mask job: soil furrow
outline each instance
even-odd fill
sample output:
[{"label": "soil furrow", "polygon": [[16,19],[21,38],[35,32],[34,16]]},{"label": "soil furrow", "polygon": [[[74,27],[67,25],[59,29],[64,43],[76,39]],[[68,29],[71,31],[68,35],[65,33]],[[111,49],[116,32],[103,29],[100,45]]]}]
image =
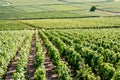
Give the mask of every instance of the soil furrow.
[{"label": "soil furrow", "polygon": [[28,60],[27,71],[26,76],[27,80],[35,80],[34,74],[35,72],[35,68],[34,64],[36,55],[36,46],[35,37],[36,39],[35,34],[33,34],[31,43],[30,54]]},{"label": "soil furrow", "polygon": [[40,37],[40,42],[42,47],[42,51],[45,55],[45,60],[44,64],[46,72],[46,76],[47,80],[58,80],[58,76],[55,72],[55,68],[53,64],[52,63],[51,59],[48,57],[46,48],[45,47],[41,38]]}]

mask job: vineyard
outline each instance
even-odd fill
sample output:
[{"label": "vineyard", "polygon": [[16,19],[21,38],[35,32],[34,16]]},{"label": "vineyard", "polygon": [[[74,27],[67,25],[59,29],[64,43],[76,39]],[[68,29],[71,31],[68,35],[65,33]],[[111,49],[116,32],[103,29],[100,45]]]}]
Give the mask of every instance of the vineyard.
[{"label": "vineyard", "polygon": [[[104,0],[47,0],[0,0],[0,80],[120,80],[120,5],[120,1]],[[92,7],[96,8],[95,11],[91,11]]]},{"label": "vineyard", "polygon": [[27,30],[42,29],[95,29],[110,28],[120,28],[120,18],[118,17],[113,17],[109,18],[107,17],[105,18],[85,18],[79,19],[81,18],[71,19],[50,19],[34,20],[0,20],[0,31],[9,30]]},{"label": "vineyard", "polygon": [[[72,29],[64,30],[47,30],[41,29],[43,30],[35,30],[9,31],[1,31],[0,34],[0,56],[0,79],[3,80],[3,79],[7,80],[11,79],[18,80],[47,80],[92,80],[119,80],[120,78],[120,33],[120,29],[86,29],[82,30],[82,29],[77,30],[79,29],[70,30]],[[51,74],[50,75],[49,70],[51,70]]]}]

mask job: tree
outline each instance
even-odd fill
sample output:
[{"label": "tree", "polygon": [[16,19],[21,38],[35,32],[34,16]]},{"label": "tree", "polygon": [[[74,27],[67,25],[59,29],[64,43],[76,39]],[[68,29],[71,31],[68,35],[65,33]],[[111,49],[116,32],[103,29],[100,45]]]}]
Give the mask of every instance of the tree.
[{"label": "tree", "polygon": [[92,6],[90,10],[90,11],[94,11],[93,12],[97,9],[96,6]]}]

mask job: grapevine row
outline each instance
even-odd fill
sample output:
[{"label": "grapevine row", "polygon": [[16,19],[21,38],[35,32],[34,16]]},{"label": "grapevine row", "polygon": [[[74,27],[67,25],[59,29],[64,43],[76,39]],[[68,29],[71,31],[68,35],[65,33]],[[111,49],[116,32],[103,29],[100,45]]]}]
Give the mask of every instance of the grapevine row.
[{"label": "grapevine row", "polygon": [[[76,48],[76,49],[82,56],[83,58],[84,56],[85,62],[89,64],[89,66],[92,66],[92,70],[96,72],[95,73],[100,75],[103,80],[105,79],[106,80],[107,79],[114,78],[115,72],[115,68],[113,68],[112,64],[108,63],[104,63],[103,60],[103,56],[99,54],[98,54],[95,52],[84,46],[80,45],[77,45],[81,47],[80,48]],[[67,41],[65,37],[60,37],[61,38],[65,38],[61,40],[63,40],[63,42],[65,42],[67,44],[69,41],[69,39],[67,43],[66,42]],[[59,37],[59,36],[58,34],[57,37]],[[115,58],[117,58],[119,60],[116,56]],[[56,35],[56,33],[54,34]],[[111,75],[112,73],[112,77]]]},{"label": "grapevine row", "polygon": [[52,60],[53,64],[56,66],[56,70],[58,74],[58,79],[61,80],[72,80],[71,76],[70,78],[71,74],[70,76],[70,71],[66,64],[64,64],[61,60],[59,52],[55,47],[56,46],[53,46],[51,42],[48,40],[47,36],[45,36],[45,34],[41,31],[39,31],[39,33],[41,36],[43,40],[44,44],[47,49],[47,52],[49,56]]},{"label": "grapevine row", "polygon": [[46,80],[46,73],[44,64],[45,56],[43,52],[42,51],[42,46],[41,46],[38,34],[38,32],[36,32],[36,57],[35,64],[36,70],[34,75],[36,79],[37,80]]},{"label": "grapevine row", "polygon": [[26,76],[25,75],[28,62],[29,53],[30,47],[30,43],[32,39],[30,38],[32,38],[32,34],[29,34],[29,36],[27,36],[26,40],[19,53],[20,53],[19,56],[17,63],[16,70],[16,71],[13,76],[14,80],[21,80],[19,79],[23,80],[26,80]]},{"label": "grapevine row", "polygon": [[[26,32],[22,31],[21,32],[17,31],[12,31],[14,32],[8,31],[4,31],[2,32],[1,30],[0,35],[1,35],[0,38],[0,78],[1,80],[3,76],[7,71],[7,67],[8,69],[9,64],[12,60],[16,54],[18,50],[18,48],[20,48],[22,44],[22,43],[25,39],[28,34],[29,31],[24,31]],[[4,36],[5,35],[7,36]]]},{"label": "grapevine row", "polygon": [[77,73],[76,79],[85,79],[89,80],[87,79],[99,80],[100,78],[99,77],[94,75],[94,72],[93,74],[91,68],[87,65],[85,65],[84,60],[81,56],[80,54],[75,51],[74,50],[74,49],[68,47],[58,38],[49,33],[45,32],[46,34],[49,38],[52,43],[59,49],[61,56],[62,56],[67,60],[69,64],[74,70],[78,70]]}]

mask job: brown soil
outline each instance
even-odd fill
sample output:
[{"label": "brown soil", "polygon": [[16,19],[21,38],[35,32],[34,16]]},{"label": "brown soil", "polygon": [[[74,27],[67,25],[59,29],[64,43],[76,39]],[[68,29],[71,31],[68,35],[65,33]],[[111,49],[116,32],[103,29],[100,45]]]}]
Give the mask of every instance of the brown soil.
[{"label": "brown soil", "polygon": [[42,51],[45,55],[45,60],[44,64],[46,72],[46,76],[47,80],[58,80],[58,76],[55,72],[55,68],[53,64],[52,63],[51,59],[48,57],[46,48],[44,46],[42,39],[40,37],[40,42],[42,47]]},{"label": "brown soil", "polygon": [[3,80],[13,80],[13,77],[12,79],[14,72],[15,74],[16,70],[17,61],[19,57],[19,52],[21,49],[21,48],[23,45],[26,39],[25,38],[21,45],[18,49],[18,51],[17,51],[15,56],[11,62],[10,63],[8,67],[7,72],[4,77]]},{"label": "brown soil", "polygon": [[72,69],[71,68],[71,72],[72,76],[71,76],[74,80],[76,76],[76,71]]},{"label": "brown soil", "polygon": [[32,37],[31,47],[30,50],[30,54],[28,59],[28,63],[26,76],[27,80],[35,80],[34,74],[35,72],[35,65],[34,67],[35,58],[36,54],[35,56],[36,52],[36,46],[35,37],[35,33]]},{"label": "brown soil", "polygon": [[58,76],[55,72],[55,68],[53,64],[52,63],[52,62],[46,53],[45,59],[44,66],[45,64],[46,74],[47,80],[58,80]]}]

